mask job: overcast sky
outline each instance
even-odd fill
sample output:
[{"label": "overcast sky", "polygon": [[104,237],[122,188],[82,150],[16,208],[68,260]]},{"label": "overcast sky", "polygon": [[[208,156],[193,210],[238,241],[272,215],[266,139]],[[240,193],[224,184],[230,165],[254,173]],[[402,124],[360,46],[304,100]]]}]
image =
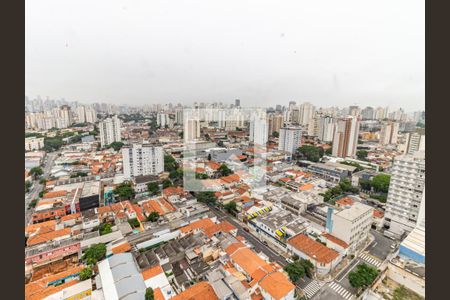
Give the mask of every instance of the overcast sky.
[{"label": "overcast sky", "polygon": [[287,104],[292,100],[298,102],[309,101],[318,106],[346,105],[402,107],[408,111],[424,109],[425,69],[425,12],[423,0],[380,0],[374,1],[354,0],[287,0],[279,1],[213,0],[191,1],[167,0],[131,0],[127,1],[107,0],[26,0],[26,95],[34,99],[37,95],[89,103],[104,102],[120,104],[185,103],[219,101],[230,103],[238,97],[245,106]]}]

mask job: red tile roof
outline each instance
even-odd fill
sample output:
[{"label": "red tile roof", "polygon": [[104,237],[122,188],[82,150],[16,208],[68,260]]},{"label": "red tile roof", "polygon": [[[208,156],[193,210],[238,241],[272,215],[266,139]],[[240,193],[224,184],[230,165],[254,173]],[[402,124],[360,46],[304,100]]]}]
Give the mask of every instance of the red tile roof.
[{"label": "red tile roof", "polygon": [[325,246],[321,243],[314,240],[310,238],[304,234],[298,234],[287,241],[287,243],[291,245],[298,250],[304,253],[318,262],[323,263],[329,263],[338,257],[340,255],[336,251],[329,248]]},{"label": "red tile roof", "polygon": [[218,298],[213,289],[211,285],[207,282],[199,282],[177,295],[170,299],[175,300],[218,300]]},{"label": "red tile roof", "polygon": [[340,239],[330,234],[326,233],[325,233],[322,235],[330,241],[346,249],[347,248],[350,246],[347,243]]}]

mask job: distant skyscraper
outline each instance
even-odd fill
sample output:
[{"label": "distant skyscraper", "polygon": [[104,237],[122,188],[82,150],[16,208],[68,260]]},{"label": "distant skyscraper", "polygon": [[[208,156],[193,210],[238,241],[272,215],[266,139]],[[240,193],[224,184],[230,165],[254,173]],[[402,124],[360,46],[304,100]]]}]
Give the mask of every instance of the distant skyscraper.
[{"label": "distant skyscraper", "polygon": [[285,127],[281,128],[280,133],[279,140],[279,144],[278,148],[279,150],[288,152],[292,155],[301,145],[301,136],[302,136],[301,132],[302,132],[300,127],[296,127],[290,126],[292,127]]},{"label": "distant skyscraper", "polygon": [[332,152],[332,156],[345,158],[346,157],[353,157],[356,155],[356,151],[358,139],[360,122],[357,117],[353,116],[349,116],[338,120],[336,125],[333,139]]},{"label": "distant skyscraper", "polygon": [[419,214],[425,186],[425,155],[424,151],[414,152],[414,155],[409,155],[397,156],[394,161],[391,171],[392,174],[387,198],[385,219],[388,223],[390,227],[389,232],[399,238],[405,232],[410,232],[416,225],[419,218]]},{"label": "distant skyscraper", "polygon": [[361,116],[363,120],[370,120],[374,119],[374,109],[371,107],[365,107],[361,112]]},{"label": "distant skyscraper", "polygon": [[354,116],[356,117],[360,115],[361,111],[362,110],[358,107],[360,106],[350,106],[349,109],[349,115]]},{"label": "distant skyscraper", "polygon": [[124,175],[126,179],[130,178],[143,175],[157,175],[164,171],[164,155],[163,148],[159,146],[155,146],[150,144],[133,144],[130,146],[125,146],[122,148],[123,164]]},{"label": "distant skyscraper", "polygon": [[382,125],[380,135],[380,142],[382,145],[397,144],[397,140],[399,128],[399,123],[395,122],[386,122]]},{"label": "distant skyscraper", "polygon": [[235,99],[235,107],[240,107],[240,99]]},{"label": "distant skyscraper", "polygon": [[121,140],[121,121],[116,115],[111,118],[108,118],[101,122],[99,122],[100,136],[101,146],[104,147],[114,142],[120,142]]}]

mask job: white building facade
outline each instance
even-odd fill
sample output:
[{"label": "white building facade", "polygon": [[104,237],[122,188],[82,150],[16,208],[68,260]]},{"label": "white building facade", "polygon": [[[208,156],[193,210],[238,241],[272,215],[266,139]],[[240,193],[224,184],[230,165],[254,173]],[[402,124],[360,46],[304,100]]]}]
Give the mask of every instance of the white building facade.
[{"label": "white building facade", "polygon": [[103,121],[99,123],[100,136],[101,146],[104,147],[114,142],[120,142],[121,140],[121,120],[116,116],[111,117],[113,118],[108,118]]},{"label": "white building facade", "polygon": [[418,219],[425,186],[425,152],[415,152],[415,155],[406,155],[395,157],[391,172],[392,174],[387,198],[386,207],[385,219],[389,226],[389,233],[396,237],[400,237],[404,232],[408,233],[412,231],[416,225]]},{"label": "white building facade", "polygon": [[280,129],[279,142],[278,150],[283,151],[290,152],[288,153],[293,154],[296,150],[298,148],[301,146],[301,128],[297,127],[284,127]]},{"label": "white building facade", "polygon": [[157,175],[164,171],[164,153],[162,147],[149,144],[133,144],[122,148],[123,164],[123,169],[125,178],[130,178],[143,175]]}]

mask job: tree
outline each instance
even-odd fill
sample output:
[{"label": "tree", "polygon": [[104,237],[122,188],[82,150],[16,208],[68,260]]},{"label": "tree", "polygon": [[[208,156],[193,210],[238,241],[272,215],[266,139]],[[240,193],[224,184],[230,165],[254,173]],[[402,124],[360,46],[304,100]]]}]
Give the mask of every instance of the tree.
[{"label": "tree", "polygon": [[419,122],[415,125],[420,128],[425,128],[425,124],[421,122]]},{"label": "tree", "polygon": [[112,143],[106,148],[112,148],[116,151],[118,151],[123,147],[124,143],[116,141]]},{"label": "tree", "polygon": [[366,160],[368,155],[368,151],[364,150],[358,150],[356,153],[357,158],[361,160]]},{"label": "tree", "polygon": [[323,156],[323,148],[322,151],[322,156],[321,155],[320,156],[321,152],[319,149],[319,147],[316,147],[312,145],[304,145],[299,148],[298,149],[298,150],[301,154],[303,156],[309,161],[315,162],[319,162],[320,159]]},{"label": "tree", "polygon": [[210,160],[211,162],[211,154],[209,153],[207,158],[209,162]]},{"label": "tree", "polygon": [[145,298],[145,300],[154,300],[154,292],[152,288],[150,287],[146,289]]},{"label": "tree", "polygon": [[209,177],[207,174],[203,173],[196,173],[195,175],[196,179],[208,179]]},{"label": "tree", "polygon": [[32,175],[35,180],[44,173],[43,172],[43,171],[41,167],[34,167],[30,170],[29,175]]},{"label": "tree", "polygon": [[357,188],[352,186],[350,181],[348,181],[350,180],[346,178],[342,180],[341,181],[339,184],[340,187],[343,192],[358,193],[358,189]]},{"label": "tree", "polygon": [[43,179],[40,179],[39,183],[43,185],[44,185],[48,182],[47,181],[45,178],[41,178]]},{"label": "tree", "polygon": [[101,224],[99,228],[100,235],[103,235],[108,234],[112,232],[112,225],[108,223],[103,223],[105,224]]},{"label": "tree", "polygon": [[379,271],[373,267],[364,263],[362,264],[357,266],[357,270],[349,273],[349,281],[352,287],[357,288],[365,288],[372,284],[378,275]]},{"label": "tree", "polygon": [[293,254],[291,258],[294,262],[295,261],[299,260],[299,256],[295,254],[294,255]]},{"label": "tree", "polygon": [[155,211],[154,211],[152,212],[151,212],[147,218],[147,221],[152,222],[156,222],[159,218],[159,213]]},{"label": "tree", "polygon": [[370,191],[372,186],[372,182],[369,180],[361,179],[359,180],[359,184],[361,188],[362,189],[368,191]]},{"label": "tree", "polygon": [[181,179],[183,176],[183,170],[180,168],[178,168],[178,169],[170,171],[169,176],[170,179],[175,180]]},{"label": "tree", "polygon": [[378,192],[387,193],[389,189],[390,179],[390,175],[384,174],[379,174],[375,176],[374,176],[372,180],[372,185],[375,191]]},{"label": "tree", "polygon": [[355,162],[342,161],[342,162],[339,163],[342,164],[351,166],[356,167],[356,171],[359,171],[364,170],[364,167],[363,167],[359,164]]},{"label": "tree", "polygon": [[126,199],[133,199],[134,195],[134,192],[132,188],[130,183],[126,182],[121,184],[120,184],[114,189],[113,193],[118,196],[121,200]]},{"label": "tree", "polygon": [[135,228],[140,226],[140,222],[136,219],[138,218],[131,218],[133,219],[129,219],[128,222],[132,228]]},{"label": "tree", "polygon": [[232,201],[224,205],[225,210],[229,213],[234,215],[237,211],[237,207],[236,202]]},{"label": "tree", "polygon": [[89,175],[85,172],[76,172],[76,173],[71,175],[70,178],[85,177]]},{"label": "tree", "polygon": [[275,131],[273,133],[272,131],[272,136],[276,138],[280,137],[279,136],[279,132]]},{"label": "tree", "polygon": [[230,169],[224,164],[223,164],[218,168],[218,172],[222,175],[220,176],[227,176],[233,173],[234,172]]},{"label": "tree", "polygon": [[48,138],[44,138],[44,148],[43,148],[46,152],[50,152],[54,151],[59,150],[64,143],[61,136],[56,136],[54,137]]},{"label": "tree", "polygon": [[36,205],[38,201],[37,199],[34,199],[29,203],[28,208],[34,208]]},{"label": "tree", "polygon": [[106,254],[106,245],[102,243],[98,243],[100,244],[95,244],[85,250],[83,255],[81,260],[91,265],[95,265],[98,261],[104,258]]},{"label": "tree", "polygon": [[221,141],[218,141],[217,145],[220,147],[224,147],[224,145],[223,141],[219,140]]},{"label": "tree", "polygon": [[325,152],[326,155],[332,155],[332,147],[330,147],[326,149]]},{"label": "tree", "polygon": [[173,184],[171,180],[170,179],[166,179],[162,182],[163,188],[163,189],[173,186]]},{"label": "tree", "polygon": [[150,195],[154,195],[158,193],[159,193],[159,184],[156,182],[151,182],[147,184],[148,191]]},{"label": "tree", "polygon": [[25,181],[25,193],[28,193],[32,185],[33,184],[29,181]]},{"label": "tree", "polygon": [[164,169],[166,172],[170,172],[177,169],[177,164],[175,159],[170,155],[164,155]]},{"label": "tree", "polygon": [[423,300],[424,298],[410,290],[405,287],[406,286],[401,285],[395,289],[393,293],[393,296],[392,300]]},{"label": "tree", "polygon": [[83,269],[82,269],[79,276],[81,281],[83,281],[91,278],[93,274],[92,268],[91,267],[87,267]]},{"label": "tree", "polygon": [[303,266],[299,261],[294,261],[296,262],[290,263],[284,267],[284,269],[288,274],[291,281],[291,282],[295,283],[306,274],[306,272]]},{"label": "tree", "polygon": [[209,191],[206,191],[202,192],[198,192],[196,196],[198,201],[207,204],[215,204],[216,200],[217,202],[217,198],[214,193],[215,192]]}]

